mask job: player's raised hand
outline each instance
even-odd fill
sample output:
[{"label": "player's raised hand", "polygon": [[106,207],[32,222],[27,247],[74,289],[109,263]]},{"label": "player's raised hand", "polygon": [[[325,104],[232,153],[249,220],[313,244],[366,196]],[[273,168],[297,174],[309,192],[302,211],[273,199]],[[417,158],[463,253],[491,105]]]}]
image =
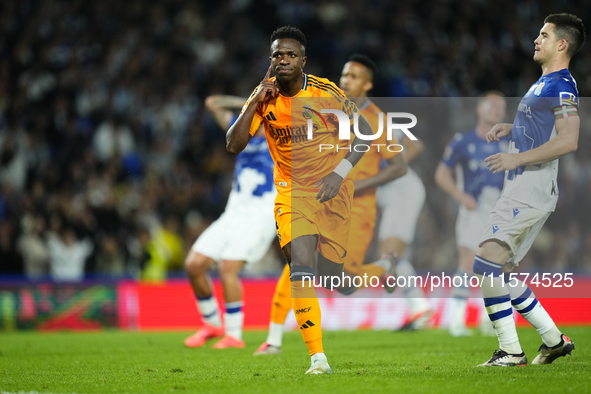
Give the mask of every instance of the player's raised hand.
[{"label": "player's raised hand", "polygon": [[270,77],[272,69],[272,66],[270,66],[265,76],[261,82],[257,91],[252,101],[259,103],[265,102],[277,96],[278,92],[278,89],[275,81],[270,81]]},{"label": "player's raised hand", "polygon": [[486,137],[487,143],[493,142],[498,142],[500,138],[507,136],[511,134],[512,124],[502,123],[498,123],[487,133]]},{"label": "player's raised hand", "polygon": [[498,153],[488,157],[484,160],[487,164],[490,171],[496,174],[502,171],[509,171],[515,169],[521,165],[519,158],[519,154],[515,153]]},{"label": "player's raised hand", "polygon": [[316,187],[322,186],[316,196],[316,200],[320,199],[320,203],[323,203],[335,197],[338,193],[340,189],[343,179],[341,176],[334,172],[331,172],[320,180],[315,186]]}]

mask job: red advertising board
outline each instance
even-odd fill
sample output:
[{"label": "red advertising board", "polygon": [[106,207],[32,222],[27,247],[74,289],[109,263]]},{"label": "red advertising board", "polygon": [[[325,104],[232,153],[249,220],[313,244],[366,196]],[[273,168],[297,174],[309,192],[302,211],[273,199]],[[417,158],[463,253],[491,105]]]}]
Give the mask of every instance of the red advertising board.
[{"label": "red advertising board", "polygon": [[[119,311],[119,327],[125,329],[154,330],[194,330],[202,324],[195,303],[195,299],[187,280],[173,280],[163,284],[145,284],[133,282],[121,283],[118,288]],[[365,329],[397,329],[403,325],[408,316],[408,310],[404,298],[387,297],[382,289],[367,289],[357,297],[322,297],[322,289],[318,289],[323,316],[323,328],[338,330]],[[272,296],[276,285],[276,279],[243,279],[244,296],[245,329],[264,329],[268,326]],[[542,304],[558,325],[591,325],[591,298],[551,298],[552,293],[536,291]],[[430,322],[433,327],[447,327],[450,319],[449,306],[449,289],[439,288],[431,292],[426,289],[434,314]],[[476,289],[468,303],[467,323],[470,327],[476,324],[482,311],[482,301]],[[574,283],[581,288],[570,290],[569,294],[578,295],[591,288],[591,278],[577,278]],[[219,283],[215,282],[215,293],[223,310],[223,304],[221,300],[222,290]],[[286,323],[288,329],[296,329],[295,318],[290,314]],[[527,322],[521,316],[517,316],[517,326],[526,326]]]}]

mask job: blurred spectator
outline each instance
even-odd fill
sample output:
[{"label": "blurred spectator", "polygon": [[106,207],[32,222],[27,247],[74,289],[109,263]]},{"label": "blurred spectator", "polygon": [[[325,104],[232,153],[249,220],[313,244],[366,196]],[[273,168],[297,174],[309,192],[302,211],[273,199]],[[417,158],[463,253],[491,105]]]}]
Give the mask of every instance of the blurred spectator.
[{"label": "blurred spectator", "polygon": [[135,152],[135,144],[133,135],[130,129],[119,116],[115,116],[108,119],[101,123],[97,128],[94,134],[93,141],[93,147],[97,157],[101,162],[105,162],[111,159],[125,156]]},{"label": "blurred spectator", "polygon": [[24,268],[25,274],[28,279],[35,279],[45,277],[49,274],[49,252],[47,243],[44,234],[46,225],[45,220],[42,216],[26,215],[22,221],[22,233],[17,243],[17,247],[24,260]]},{"label": "blurred spectator", "polygon": [[0,272],[11,275],[18,275],[23,273],[23,261],[21,255],[16,247],[16,237],[13,223],[8,221],[0,221]]},{"label": "blurred spectator", "polygon": [[138,237],[141,247],[140,267],[141,269],[141,279],[149,281],[159,282],[166,279],[168,253],[164,245],[152,239],[149,229],[145,228],[141,228],[138,233]]},{"label": "blurred spectator", "polygon": [[179,223],[177,219],[174,215],[168,215],[163,226],[155,234],[154,241],[161,245],[166,250],[167,260],[167,268],[170,270],[179,270],[183,269],[183,264],[186,253],[183,246],[183,241],[178,232],[179,230]]},{"label": "blurred spectator", "polygon": [[96,273],[106,275],[110,275],[118,277],[124,276],[127,272],[127,257],[117,240],[113,235],[106,235],[100,245],[100,249],[96,257]]},{"label": "blurred spectator", "polygon": [[17,191],[22,191],[25,185],[27,168],[26,155],[24,147],[25,143],[25,135],[21,132],[15,130],[11,130],[0,135],[0,183],[5,184]]},{"label": "blurred spectator", "polygon": [[143,280],[160,281],[166,279],[168,270],[182,270],[185,254],[183,240],[178,233],[179,225],[178,220],[172,215],[168,215],[162,227],[158,225],[150,232],[147,227],[142,228],[139,233],[139,239],[143,247],[142,272],[141,276]]},{"label": "blurred spectator", "polygon": [[76,282],[82,280],[84,276],[84,271],[87,259],[93,250],[93,246],[89,239],[78,240],[74,231],[71,227],[66,227],[61,234],[50,233],[48,237],[49,260],[50,274],[53,280],[58,281]]},{"label": "blurred spectator", "polygon": [[[522,0],[494,2],[437,1],[419,2],[414,0],[386,1],[244,1],[212,2],[181,0],[75,2],[63,0],[0,2],[0,31],[3,37],[0,56],[0,271],[22,273],[23,257],[28,274],[41,272],[44,239],[51,239],[51,273],[64,263],[67,252],[77,256],[77,262],[65,264],[68,278],[81,279],[85,274],[129,272],[157,279],[164,279],[168,270],[181,267],[179,237],[188,248],[205,225],[222,213],[231,184],[234,158],[226,153],[224,135],[202,108],[204,98],[215,93],[248,96],[267,70],[270,32],[284,24],[299,26],[308,37],[306,72],[337,81],[344,61],[354,52],[361,51],[372,57],[380,67],[372,92],[376,96],[473,96],[490,89],[499,89],[509,96],[521,97],[539,74],[539,67],[531,60],[534,40],[546,15],[555,11],[555,2]],[[591,214],[580,214],[591,192],[591,120],[582,113],[579,150],[562,161],[560,216],[552,216],[547,224],[555,253],[540,253],[531,263],[549,270],[555,267],[591,273]],[[416,254],[422,268],[451,268],[455,259],[448,224],[454,210],[434,187],[432,176],[446,142],[457,129],[438,123],[421,131],[427,149],[413,166],[426,184],[429,197],[417,229]],[[582,97],[591,95],[591,46],[588,42],[570,65]],[[591,1],[574,0],[561,5],[561,12],[574,12],[591,26]],[[46,218],[47,228],[19,226],[24,217]],[[61,237],[63,220],[86,240],[80,242],[67,231]],[[171,214],[180,220],[175,224],[166,219]],[[163,221],[164,227],[152,235],[146,229],[158,229]],[[557,236],[565,232],[569,240]]]}]

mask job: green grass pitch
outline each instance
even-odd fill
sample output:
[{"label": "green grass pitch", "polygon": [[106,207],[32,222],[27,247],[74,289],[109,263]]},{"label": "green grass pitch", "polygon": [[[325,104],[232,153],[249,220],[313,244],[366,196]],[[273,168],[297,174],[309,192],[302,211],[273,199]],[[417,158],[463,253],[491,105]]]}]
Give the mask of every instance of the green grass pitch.
[{"label": "green grass pitch", "polygon": [[[253,353],[266,337],[266,332],[245,332],[247,347],[243,349],[214,350],[209,348],[189,349],[182,346],[187,333],[143,333],[111,331],[96,333],[13,333],[0,335],[0,392],[47,393],[231,393],[249,392],[256,393],[432,393],[439,392],[459,394],[464,393],[591,393],[591,327],[569,327],[562,330],[575,341],[576,347],[573,356],[556,360],[553,365],[512,368],[475,368],[476,364],[486,361],[498,345],[496,338],[477,336],[453,339],[443,329],[408,333],[379,331],[324,332],[325,351],[333,371],[331,375],[305,376],[310,360],[299,332],[286,332],[282,355],[253,357]],[[534,329],[519,329],[521,343],[531,363],[542,341]]]}]

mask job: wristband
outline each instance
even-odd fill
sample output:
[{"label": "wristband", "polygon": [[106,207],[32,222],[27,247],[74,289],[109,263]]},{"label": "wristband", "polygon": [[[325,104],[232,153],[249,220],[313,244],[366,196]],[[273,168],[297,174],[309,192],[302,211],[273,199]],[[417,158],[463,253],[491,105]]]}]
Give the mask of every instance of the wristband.
[{"label": "wristband", "polygon": [[343,159],[333,171],[344,179],[347,175],[349,171],[353,168],[353,165],[347,159]]}]

